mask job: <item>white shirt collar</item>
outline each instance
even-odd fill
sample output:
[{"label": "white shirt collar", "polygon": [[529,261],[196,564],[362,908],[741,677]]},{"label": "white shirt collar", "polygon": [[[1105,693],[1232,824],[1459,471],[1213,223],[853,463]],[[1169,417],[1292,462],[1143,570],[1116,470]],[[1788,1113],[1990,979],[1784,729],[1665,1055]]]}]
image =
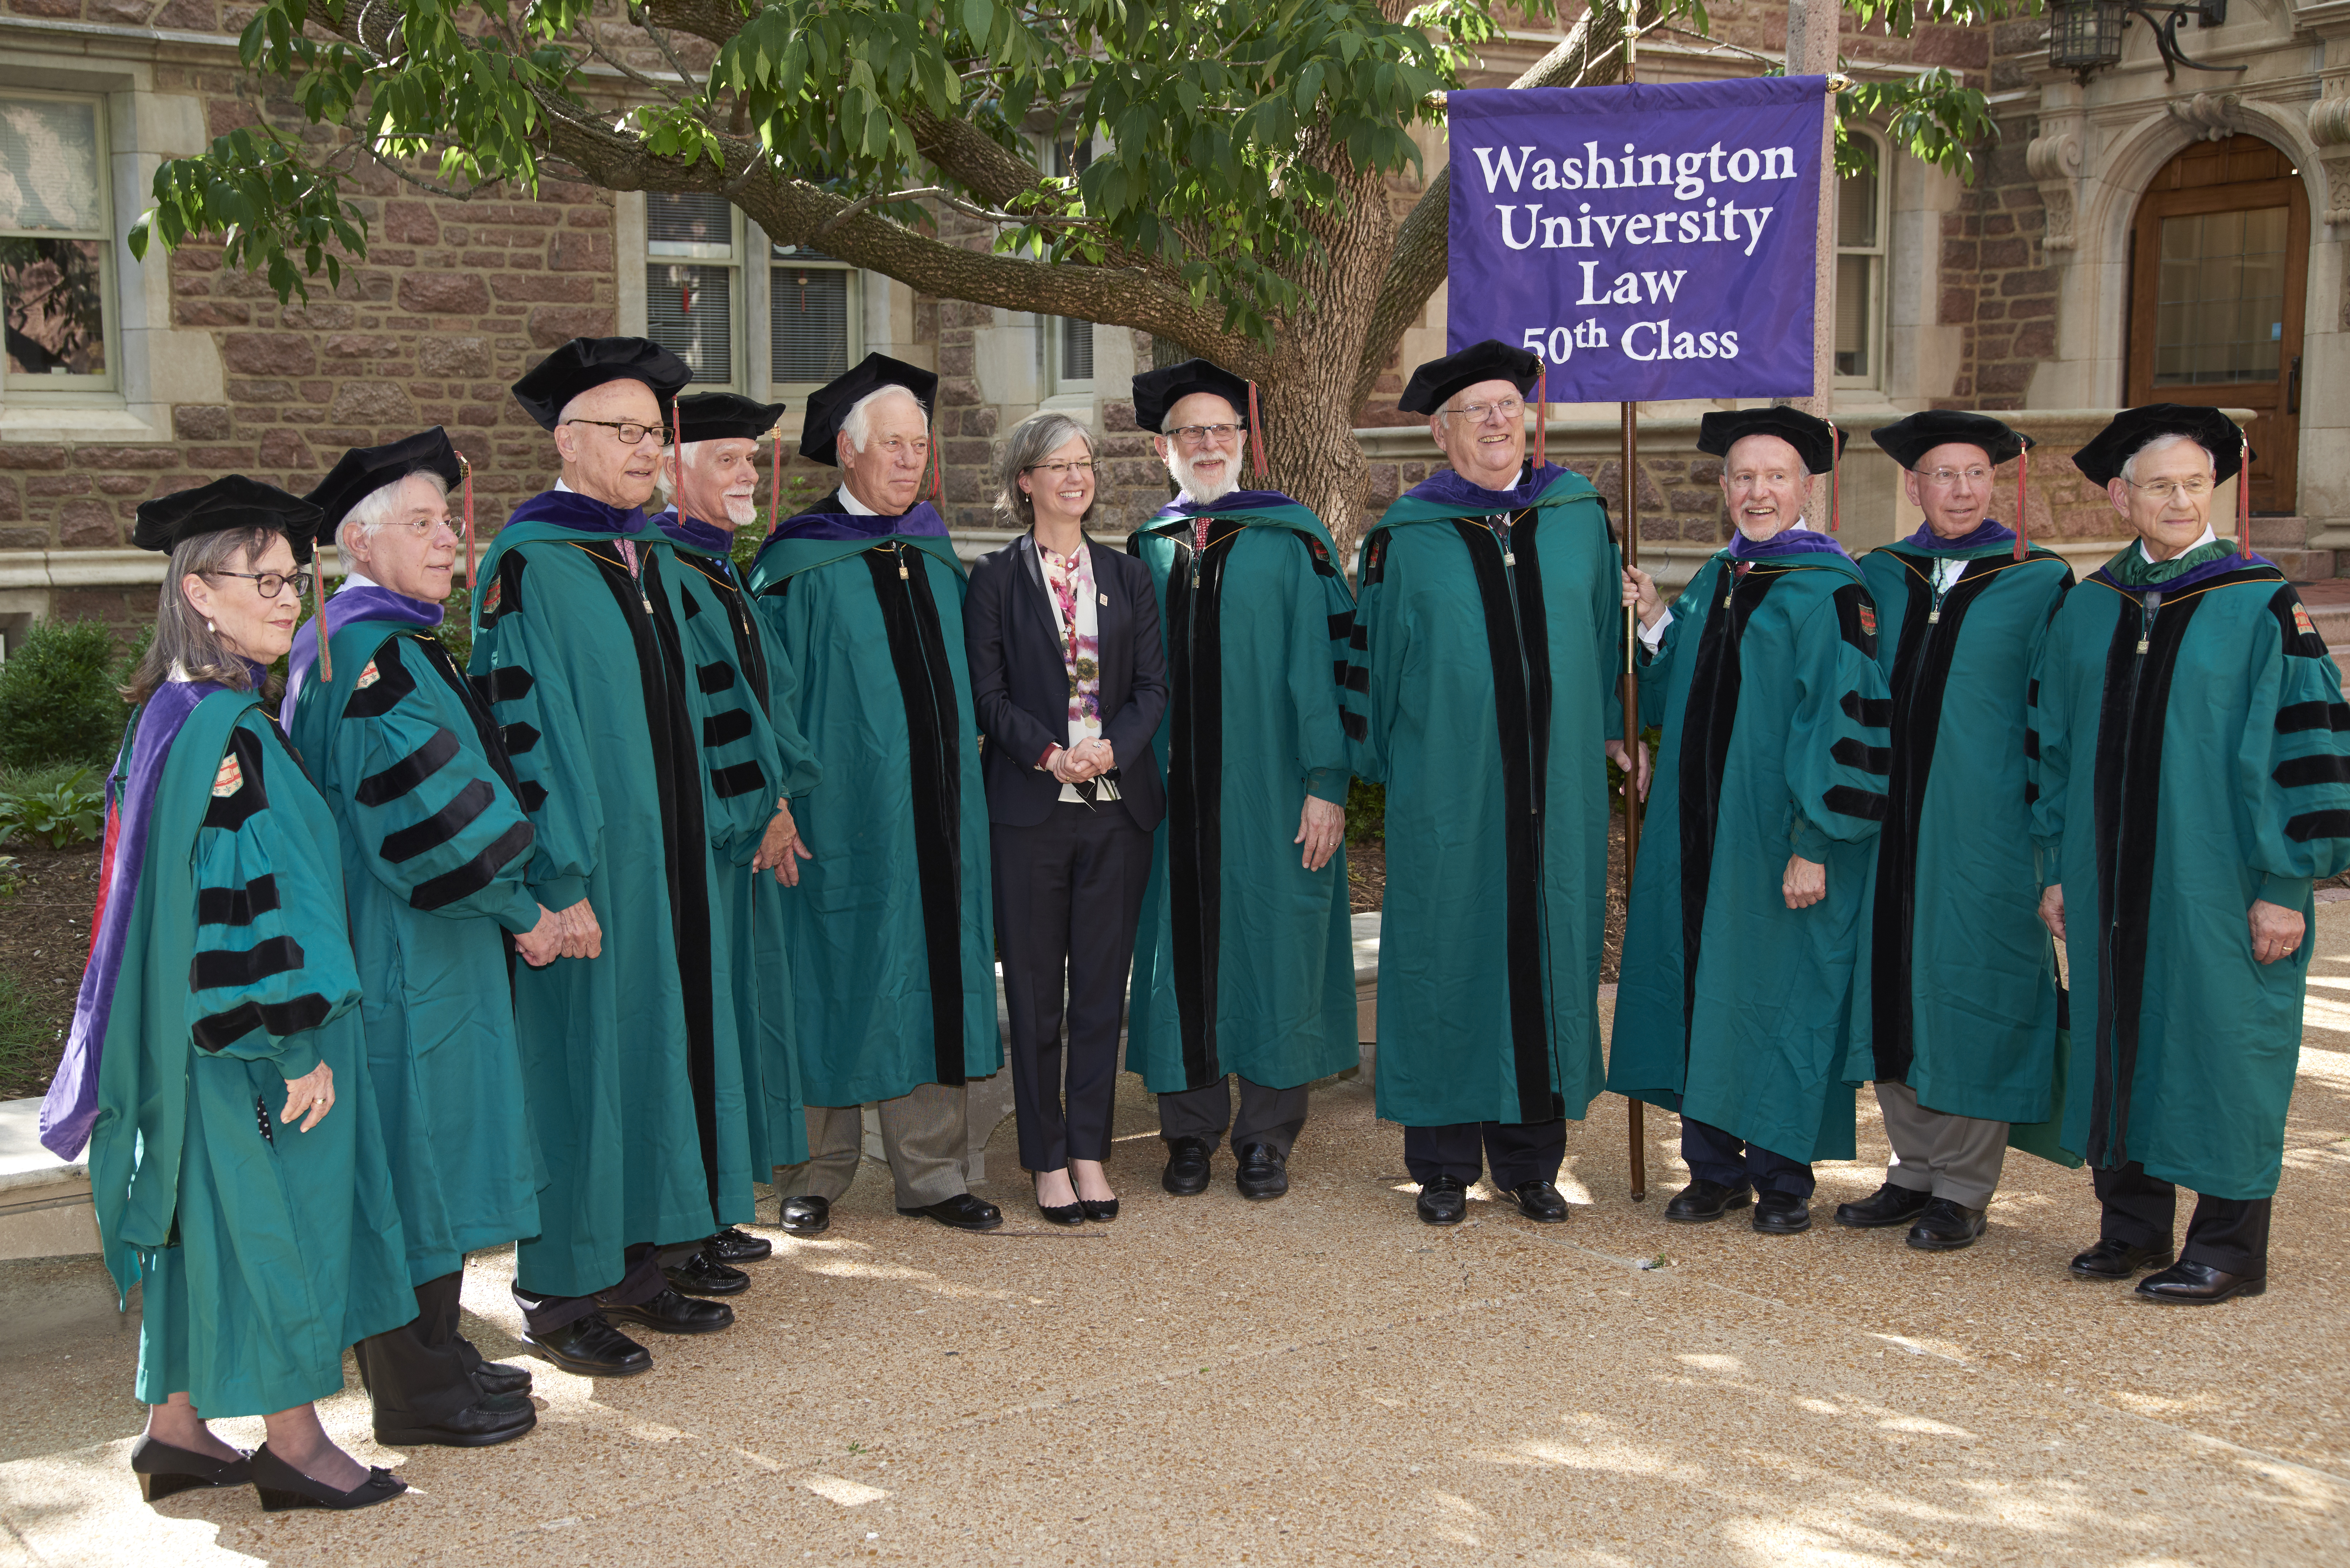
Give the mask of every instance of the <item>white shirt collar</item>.
[{"label": "white shirt collar", "polygon": [[357,587],[378,587],[381,586],[355,569],[345,574],[341,587],[345,590]]},{"label": "white shirt collar", "polygon": [[862,516],[880,516],[877,510],[863,504],[847,485],[845,480],[837,488],[845,510],[848,514]]},{"label": "white shirt collar", "polygon": [[553,486],[553,490],[557,493],[577,493],[558,475]]},{"label": "white shirt collar", "polygon": [[[2189,551],[2215,542],[2216,535],[2214,528],[2208,522],[2199,537],[2189,547]],[[2142,560],[2148,564],[2154,564],[2151,556],[2147,553],[2145,542],[2142,538],[2137,545]]]}]

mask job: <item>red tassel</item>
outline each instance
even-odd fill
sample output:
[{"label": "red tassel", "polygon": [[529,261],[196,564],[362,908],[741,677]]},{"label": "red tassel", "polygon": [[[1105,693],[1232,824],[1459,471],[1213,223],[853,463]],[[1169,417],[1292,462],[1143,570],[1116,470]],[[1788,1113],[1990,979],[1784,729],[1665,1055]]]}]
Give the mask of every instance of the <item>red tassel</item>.
[{"label": "red tassel", "polygon": [[460,464],[463,504],[463,525],[466,546],[466,582],[470,591],[477,584],[477,550],[474,534],[474,514],[473,495],[469,461],[460,452],[455,454]]},{"label": "red tassel", "polygon": [[2240,431],[2241,459],[2238,477],[2238,526],[2237,553],[2241,556],[2250,556],[2249,534],[2251,467],[2252,460],[2248,435]]},{"label": "red tassel", "polygon": [[1260,479],[1269,475],[1269,465],[1265,457],[1262,435],[1258,389],[1255,381],[1250,380],[1248,393],[1249,399],[1248,418],[1250,448],[1253,470]]},{"label": "red tassel", "polygon": [[782,448],[782,438],[779,431],[774,432],[771,461],[771,504],[770,535],[779,525],[780,476]]},{"label": "red tassel", "polygon": [[1538,359],[1537,408],[1537,421],[1534,437],[1534,468],[1537,473],[1544,466],[1546,456],[1546,428],[1548,421],[1547,376],[1547,364]]},{"label": "red tassel", "polygon": [[1831,502],[1831,534],[1840,532],[1840,472],[1841,440],[1840,433],[1831,421],[1828,424],[1831,435],[1832,472]]},{"label": "red tassel", "polygon": [[2026,509],[2026,477],[2028,470],[2028,449],[2022,449],[2018,456],[2017,499],[2015,530],[2016,536],[2013,557],[2019,563],[2025,558],[2028,547],[2028,525]]}]

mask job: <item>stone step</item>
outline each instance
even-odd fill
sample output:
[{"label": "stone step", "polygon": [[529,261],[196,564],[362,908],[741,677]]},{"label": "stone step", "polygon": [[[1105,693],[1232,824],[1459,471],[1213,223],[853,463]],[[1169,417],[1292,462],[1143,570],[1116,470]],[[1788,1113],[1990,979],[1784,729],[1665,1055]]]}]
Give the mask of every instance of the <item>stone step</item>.
[{"label": "stone step", "polygon": [[0,1260],[71,1256],[96,1252],[99,1246],[86,1163],[61,1161],[38,1143],[37,1133],[41,1100],[37,1097],[0,1102]]},{"label": "stone step", "polygon": [[2308,519],[2299,516],[2255,516],[2251,519],[2250,529],[2252,544],[2264,554],[2273,555],[2267,547],[2272,545],[2283,548],[2300,547],[2306,544],[2309,531]]},{"label": "stone step", "polygon": [[2258,553],[2275,563],[2291,582],[2311,583],[2334,578],[2336,571],[2336,553],[2333,551],[2267,546],[2255,544]]}]

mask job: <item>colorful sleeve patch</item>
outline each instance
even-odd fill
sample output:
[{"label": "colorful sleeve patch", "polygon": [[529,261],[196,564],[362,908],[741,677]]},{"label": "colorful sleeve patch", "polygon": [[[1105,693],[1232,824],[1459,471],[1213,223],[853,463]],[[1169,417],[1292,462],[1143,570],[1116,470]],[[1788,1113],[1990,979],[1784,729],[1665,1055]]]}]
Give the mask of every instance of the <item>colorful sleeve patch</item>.
[{"label": "colorful sleeve patch", "polygon": [[233,795],[242,788],[244,781],[242,766],[237,757],[233,753],[224,757],[216,774],[211,793],[215,798],[224,798]]},{"label": "colorful sleeve patch", "polygon": [[374,685],[381,678],[376,661],[371,659],[356,680],[354,690],[364,690]]},{"label": "colorful sleeve patch", "polygon": [[2293,606],[2293,612],[2296,628],[2303,636],[2314,635],[2315,629],[2310,617],[2303,605],[2297,601]]},{"label": "colorful sleeve patch", "polygon": [[1868,606],[1862,606],[1857,608],[1857,615],[1861,627],[1866,633],[1873,637],[1877,631],[1877,617],[1874,608]]},{"label": "colorful sleeve patch", "polygon": [[482,613],[486,616],[497,613],[502,602],[503,583],[500,577],[494,577],[483,598],[481,608]]}]

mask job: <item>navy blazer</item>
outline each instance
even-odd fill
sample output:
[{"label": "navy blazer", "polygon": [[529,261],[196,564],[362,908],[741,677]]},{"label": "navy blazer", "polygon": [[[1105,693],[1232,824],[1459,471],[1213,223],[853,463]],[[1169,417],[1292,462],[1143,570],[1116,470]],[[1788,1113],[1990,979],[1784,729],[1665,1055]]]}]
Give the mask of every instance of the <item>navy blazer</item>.
[{"label": "navy blazer", "polygon": [[[1011,826],[1041,825],[1060,797],[1060,781],[1035,764],[1050,745],[1067,745],[1069,685],[1064,649],[1033,534],[979,557],[971,569],[964,615],[969,668],[976,715],[986,738],[984,774],[991,820]],[[1152,831],[1165,815],[1165,789],[1152,744],[1168,700],[1165,656],[1151,576],[1145,563],[1087,535],[1089,559],[1096,585],[1103,734],[1118,760],[1119,801],[1139,828]]]}]

